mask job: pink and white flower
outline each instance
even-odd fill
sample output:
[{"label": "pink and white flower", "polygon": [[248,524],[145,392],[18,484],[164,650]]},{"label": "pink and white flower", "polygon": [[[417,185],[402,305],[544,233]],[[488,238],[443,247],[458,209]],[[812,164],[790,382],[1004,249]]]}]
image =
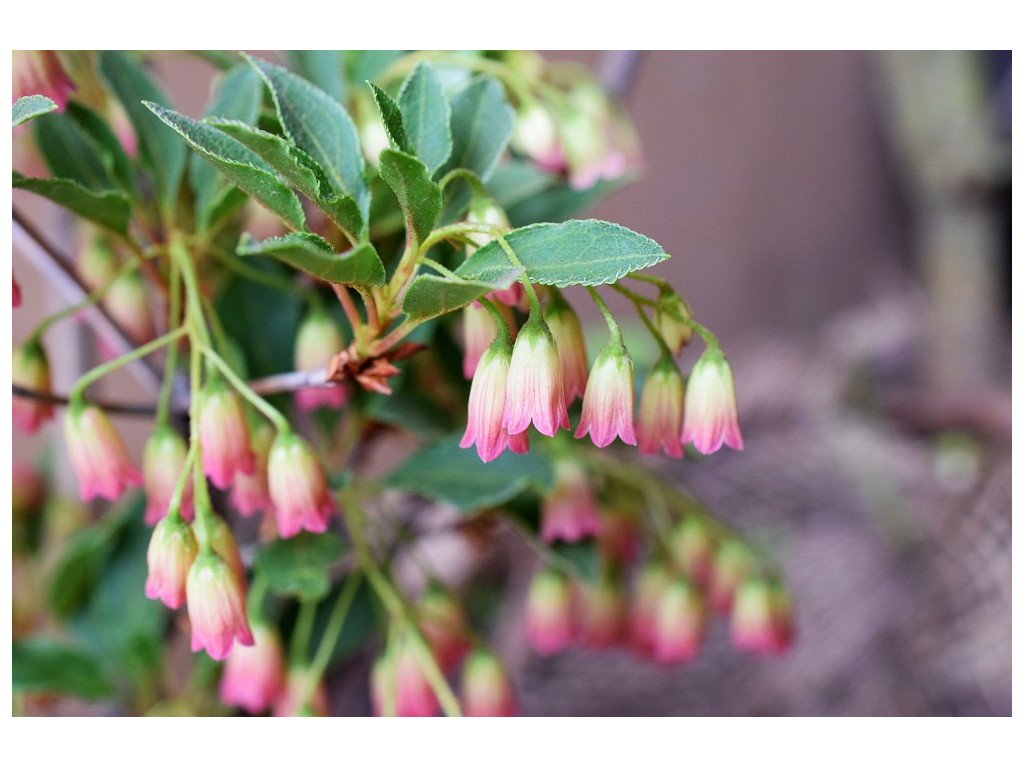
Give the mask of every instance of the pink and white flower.
[{"label": "pink and white flower", "polygon": [[202,450],[201,454],[203,471],[218,488],[225,490],[231,485],[237,474],[252,474],[255,469],[255,460],[250,445],[249,433],[243,405],[238,395],[219,378],[213,378],[203,392],[199,427]]},{"label": "pink and white flower", "polygon": [[280,432],[271,447],[268,460],[268,481],[270,496],[273,502],[279,534],[283,538],[289,538],[304,530],[320,534],[327,530],[330,514],[336,509],[323,470],[316,456],[306,441],[289,430]]},{"label": "pink and white flower", "polygon": [[516,453],[528,452],[528,436],[526,432],[511,436],[504,423],[504,417],[507,411],[508,376],[510,368],[511,356],[507,334],[502,338],[497,338],[484,354],[476,368],[469,395],[467,426],[459,446],[465,449],[475,444],[480,459],[486,463],[495,460],[507,447]]},{"label": "pink and white flower", "polygon": [[493,317],[490,312],[478,302],[474,302],[464,308],[462,312],[462,323],[464,348],[463,371],[465,378],[469,379],[473,378],[480,360],[497,336],[497,328]]},{"label": "pink and white flower", "polygon": [[[167,515],[176,488],[185,466],[188,450],[185,440],[172,428],[165,424],[159,424],[145,444],[143,459],[143,474],[147,503],[145,514],[145,523],[152,526]],[[186,520],[191,521],[194,515],[193,487],[191,478],[187,478],[180,499],[179,511]]]},{"label": "pink and white flower", "polygon": [[612,579],[606,578],[593,585],[586,588],[584,594],[581,636],[584,643],[595,648],[609,648],[619,643],[626,635],[628,628],[628,604],[621,586]]},{"label": "pink and white flower", "polygon": [[710,578],[716,543],[708,522],[702,517],[696,514],[687,514],[676,524],[671,533],[669,543],[670,555],[677,571],[686,575],[700,585],[705,585]]},{"label": "pink and white flower", "polygon": [[724,444],[736,450],[743,449],[743,441],[738,422],[733,379],[731,369],[723,353],[717,348],[708,348],[697,361],[687,384],[684,422],[681,438],[683,444],[691,442],[696,450],[705,454],[714,453]]},{"label": "pink and white flower", "polygon": [[574,461],[563,459],[555,462],[554,469],[555,480],[552,494],[544,500],[542,507],[541,537],[549,543],[559,540],[574,542],[599,533],[602,527],[602,522],[594,495],[582,466]]},{"label": "pink and white flower", "polygon": [[630,609],[630,628],[631,644],[635,651],[645,657],[653,656],[657,635],[658,610],[663,594],[669,583],[669,576],[664,566],[653,561],[645,566],[635,582]]},{"label": "pink and white flower", "polygon": [[432,585],[418,602],[416,606],[420,627],[440,667],[445,671],[450,671],[462,661],[471,648],[469,630],[464,612],[453,596],[441,587]]},{"label": "pink and white flower", "polygon": [[791,599],[783,585],[775,579],[769,579],[753,576],[746,579],[736,593],[732,610],[731,641],[737,648],[759,654],[784,654],[792,645],[794,633]]},{"label": "pink and white flower", "polygon": [[275,630],[263,624],[253,623],[252,628],[253,642],[252,646],[240,646],[233,651],[225,663],[219,687],[220,699],[226,705],[239,707],[251,714],[258,714],[268,710],[285,692],[285,664],[281,643]]},{"label": "pink and white flower", "polygon": [[160,519],[153,532],[147,553],[148,573],[145,588],[146,598],[159,600],[172,609],[180,608],[186,601],[186,584],[189,571],[198,553],[198,544],[189,524],[179,514],[171,514]]},{"label": "pink and white flower", "polygon": [[588,377],[588,363],[586,347],[579,318],[569,304],[556,293],[544,312],[557,350],[565,401],[567,405],[572,403],[577,396],[583,396],[586,389]]},{"label": "pink and white flower", "polygon": [[646,454],[653,454],[663,447],[666,454],[674,458],[680,458],[684,455],[679,437],[681,433],[683,417],[684,383],[681,373],[669,357],[662,357],[653,369],[645,383],[641,398],[637,431],[639,452]]},{"label": "pink and white flower", "polygon": [[564,395],[557,349],[550,330],[542,318],[533,314],[520,331],[515,343],[508,373],[503,423],[510,435],[517,435],[525,431],[532,422],[539,432],[552,437],[560,427],[568,429],[569,421]]},{"label": "pink and white flower", "polygon": [[654,660],[664,663],[673,663],[691,661],[699,652],[705,628],[705,609],[699,592],[693,584],[685,579],[677,579],[672,581],[665,587],[658,604],[653,651]]},{"label": "pink and white flower", "polygon": [[[301,323],[296,336],[294,357],[296,371],[313,371],[323,369],[329,366],[333,359],[344,348],[344,340],[340,329],[325,310],[320,309],[312,311]],[[322,407],[337,409],[342,407],[348,399],[349,391],[347,384],[331,384],[323,386],[303,388],[295,392],[295,401],[300,410],[309,411]]]},{"label": "pink and white flower", "polygon": [[[32,340],[14,348],[12,358],[12,383],[42,393],[51,393],[51,378],[48,358],[42,345],[36,340]],[[30,433],[37,431],[41,425],[53,417],[53,405],[45,401],[12,395],[12,415],[13,423],[19,430]]]},{"label": "pink and white flower", "polygon": [[504,667],[496,656],[485,649],[477,648],[470,655],[463,668],[461,689],[464,715],[470,717],[514,717],[518,712],[518,706],[512,684]]},{"label": "pink and white flower", "polygon": [[534,649],[542,655],[551,655],[570,645],[576,634],[573,615],[573,602],[570,582],[563,575],[551,569],[547,569],[534,576],[528,592],[526,611],[526,635]]},{"label": "pink and white flower", "polygon": [[250,474],[236,473],[230,496],[231,505],[244,517],[249,517],[262,510],[269,511],[273,509],[273,503],[270,497],[268,482],[268,462],[269,452],[275,436],[274,428],[266,421],[261,419],[250,429],[251,441],[251,448],[254,459],[254,471]]},{"label": "pink and white flower", "polygon": [[735,595],[740,586],[754,570],[756,563],[748,548],[737,537],[729,536],[716,548],[708,588],[708,598],[713,609],[718,613],[728,615],[732,609]]},{"label": "pink and white flower", "polygon": [[595,445],[602,448],[608,445],[617,437],[629,445],[635,445],[637,441],[634,425],[634,390],[632,361],[622,342],[613,340],[603,348],[593,366],[584,396],[581,419],[575,434],[575,438],[581,438],[589,433]]},{"label": "pink and white flower", "polygon": [[80,494],[83,501],[90,501],[98,496],[110,500],[117,500],[128,486],[141,486],[143,479],[142,474],[132,461],[120,436],[103,412],[95,406],[71,403],[64,417],[64,433],[71,463],[79,479]]},{"label": "pink and white flower", "polygon": [[192,625],[191,651],[205,649],[210,657],[219,661],[228,657],[236,643],[243,646],[252,646],[254,640],[247,621],[244,588],[226,561],[214,552],[200,553],[189,570],[186,585],[188,614]]},{"label": "pink and white flower", "polygon": [[375,664],[371,676],[371,696],[374,714],[380,717],[387,712],[386,702],[392,701],[395,707],[394,714],[399,717],[433,717],[440,711],[439,702],[411,646],[411,640],[403,637],[398,640],[396,646],[385,652]]},{"label": "pink and white flower", "polygon": [[75,90],[75,86],[68,75],[56,51],[50,50],[32,50],[30,51],[14,51],[12,71],[13,77],[13,99],[36,94],[46,96],[56,103],[59,109],[64,110],[70,96]]}]

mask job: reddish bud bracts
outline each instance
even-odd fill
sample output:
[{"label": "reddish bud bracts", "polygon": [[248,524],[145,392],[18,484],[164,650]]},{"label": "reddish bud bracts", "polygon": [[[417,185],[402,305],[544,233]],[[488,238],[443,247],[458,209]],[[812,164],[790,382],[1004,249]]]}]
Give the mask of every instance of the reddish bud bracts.
[{"label": "reddish bud bracts", "polygon": [[20,97],[39,94],[51,99],[62,111],[66,106],[70,95],[75,91],[75,87],[68,75],[56,51],[50,50],[13,51],[13,88],[12,95],[14,102]]},{"label": "reddish bud bracts", "polygon": [[120,497],[126,487],[142,485],[142,473],[133,463],[121,438],[104,413],[95,406],[71,403],[64,416],[64,433],[71,463],[79,479],[80,495],[84,502],[100,497],[113,501]]},{"label": "reddish bud bracts", "polygon": [[785,587],[776,579],[766,579],[754,576],[746,579],[736,593],[732,611],[731,640],[738,649],[760,654],[784,654],[791,647],[794,635],[791,600]]},{"label": "reddish bud bracts", "polygon": [[[296,338],[294,358],[296,371],[312,371],[327,368],[335,356],[344,348],[344,341],[340,328],[323,309],[312,311],[304,320],[299,327]],[[347,400],[349,392],[346,384],[332,384],[324,386],[301,389],[295,392],[295,401],[300,410],[309,411],[322,407],[338,409],[343,406]]]},{"label": "reddish bud bracts", "polygon": [[145,593],[148,599],[159,600],[172,609],[180,608],[186,601],[186,584],[189,571],[198,554],[198,544],[189,524],[178,515],[174,514],[159,520],[153,532],[147,553],[148,576],[145,585]]},{"label": "reddish bud bracts", "polygon": [[[172,428],[165,424],[159,424],[145,444],[143,459],[143,474],[147,503],[145,514],[145,522],[149,525],[154,525],[167,515],[175,490],[185,465],[188,449],[184,439]],[[194,516],[193,487],[190,477],[185,484],[180,501],[179,511],[186,520],[191,521]]]},{"label": "reddish bud bracts", "polygon": [[579,318],[570,305],[556,293],[546,309],[545,315],[557,350],[564,395],[566,405],[571,404],[577,396],[582,397],[587,387],[588,373],[588,363],[586,347]]},{"label": "reddish bud bracts", "polygon": [[466,617],[458,603],[447,591],[432,585],[416,605],[421,630],[428,643],[439,666],[447,673],[461,662],[471,648]]},{"label": "reddish bud bracts", "polygon": [[524,432],[532,422],[539,432],[552,437],[560,427],[568,429],[569,421],[564,396],[557,350],[549,328],[538,313],[531,316],[520,332],[516,340],[508,373],[504,418],[503,423],[511,436]]},{"label": "reddish bud bracts", "polygon": [[582,466],[572,460],[557,460],[554,467],[555,481],[551,495],[543,501],[541,533],[543,539],[549,543],[559,540],[575,542],[585,537],[594,535],[600,532],[602,523],[598,510],[597,504]]},{"label": "reddish bud bracts", "polygon": [[620,341],[611,341],[603,348],[595,362],[590,375],[583,401],[581,420],[575,434],[576,439],[589,434],[597,447],[606,447],[618,436],[624,443],[635,445],[637,441],[634,425],[634,392],[632,359]]},{"label": "reddish bud bracts", "polygon": [[230,496],[231,505],[244,517],[249,517],[259,511],[274,509],[270,496],[268,482],[268,464],[269,452],[275,436],[273,427],[261,418],[251,430],[251,448],[254,459],[254,471],[250,474],[238,473],[235,477]]},{"label": "reddish bud bracts", "polygon": [[480,458],[485,462],[494,461],[508,446],[514,453],[525,453],[528,449],[528,436],[525,432],[511,437],[503,422],[507,410],[508,380],[511,358],[507,340],[499,338],[488,348],[477,367],[470,390],[467,413],[468,419],[466,428],[459,447],[467,448],[475,444]]},{"label": "reddish bud bracts", "polygon": [[[12,358],[12,383],[30,389],[47,394],[51,392],[51,374],[47,356],[41,344],[35,340],[31,340],[14,348]],[[39,427],[53,416],[53,406],[45,401],[14,395],[12,399],[12,417],[14,425],[20,430],[26,432],[35,432]]]},{"label": "reddish bud bracts", "polygon": [[330,515],[335,509],[323,470],[316,456],[305,440],[289,430],[278,434],[270,450],[268,462],[268,481],[270,496],[273,502],[279,534],[283,538],[293,537],[302,529],[318,534],[327,530]]},{"label": "reddish bud bracts", "polygon": [[486,351],[496,338],[497,330],[494,319],[490,312],[477,301],[465,307],[462,313],[464,349],[463,370],[465,378],[469,379],[473,378],[480,360]]},{"label": "reddish bud bracts", "polygon": [[669,583],[669,577],[664,567],[658,563],[650,563],[643,568],[634,586],[630,615],[630,629],[631,643],[635,651],[644,656],[653,655],[657,632],[658,609],[663,594]]},{"label": "reddish bud bracts", "polygon": [[684,579],[677,579],[669,583],[664,589],[657,607],[655,636],[653,646],[653,659],[663,663],[673,663],[689,661],[696,657],[700,649],[705,626],[705,610],[699,591],[692,583]]},{"label": "reddish bud bracts", "polygon": [[287,671],[284,693],[278,698],[272,713],[274,717],[324,717],[328,716],[327,696],[322,679],[312,680],[310,671],[303,667],[293,667]]},{"label": "reddish bud bracts", "polygon": [[697,361],[689,379],[686,390],[684,424],[681,437],[682,444],[691,442],[696,450],[705,454],[714,453],[724,444],[736,450],[743,449],[743,441],[738,422],[732,371],[720,349],[708,348]]},{"label": "reddish bud bracts", "polygon": [[654,317],[654,325],[673,354],[678,355],[684,347],[690,343],[693,335],[693,327],[685,321],[692,318],[692,313],[688,304],[680,295],[670,288],[662,287],[659,293],[658,304]]},{"label": "reddish bud bracts", "polygon": [[201,443],[201,454],[203,471],[218,488],[225,490],[230,486],[237,474],[252,474],[255,469],[255,460],[250,446],[249,433],[243,406],[239,396],[219,378],[213,378],[203,392],[199,426]]},{"label": "reddish bud bracts", "polygon": [[540,654],[549,655],[560,651],[573,641],[575,634],[573,615],[572,594],[569,581],[562,574],[548,568],[534,576],[529,589],[526,610],[526,634],[533,648]]},{"label": "reddish bud bracts", "polygon": [[473,717],[514,717],[518,712],[518,707],[514,691],[508,675],[499,659],[489,651],[477,648],[467,659],[463,669],[461,690],[464,716]]},{"label": "reddish bud bracts", "polygon": [[251,714],[258,714],[266,711],[285,693],[285,666],[282,648],[276,630],[261,624],[252,624],[253,646],[238,646],[226,660],[219,687],[220,699],[225,705],[238,707]]},{"label": "reddish bud bracts", "polygon": [[669,544],[671,557],[677,569],[701,585],[707,584],[710,576],[715,550],[715,540],[708,523],[703,517],[695,514],[687,514],[673,529]]},{"label": "reddish bud bracts", "polygon": [[674,458],[682,458],[683,452],[680,437],[683,419],[684,384],[682,375],[669,357],[662,357],[652,370],[645,383],[641,398],[637,428],[638,446],[640,453],[655,454],[663,447],[666,454]]},{"label": "reddish bud bracts", "polygon": [[586,587],[584,593],[581,638],[585,644],[595,648],[608,648],[616,645],[626,637],[628,626],[628,604],[621,585],[609,578],[604,578],[596,584]]},{"label": "reddish bud bracts", "polygon": [[558,136],[556,124],[547,109],[540,103],[533,101],[523,105],[517,115],[515,131],[511,140],[511,146],[518,152],[530,158],[542,169],[549,172],[559,172],[565,168],[565,159]]},{"label": "reddish bud bracts", "polygon": [[210,657],[216,660],[224,660],[231,652],[236,642],[247,647],[254,642],[246,617],[246,600],[243,587],[226,561],[217,554],[211,552],[198,555],[189,571],[186,585],[188,613],[192,626],[191,651],[205,649]]},{"label": "reddish bud bracts", "polygon": [[745,545],[735,537],[729,537],[719,545],[715,552],[708,590],[709,601],[713,609],[720,614],[729,614],[732,609],[735,594],[739,586],[754,570],[756,564],[753,557]]}]

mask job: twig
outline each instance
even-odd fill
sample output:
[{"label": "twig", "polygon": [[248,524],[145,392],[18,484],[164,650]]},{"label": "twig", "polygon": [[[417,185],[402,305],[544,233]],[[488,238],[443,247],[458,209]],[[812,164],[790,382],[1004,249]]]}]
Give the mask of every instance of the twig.
[{"label": "twig", "polygon": [[[156,412],[156,403],[131,404],[117,403],[83,396],[82,401],[100,408],[106,412],[142,416],[153,416]],[[56,405],[67,405],[69,401],[68,396],[49,392],[43,392],[27,388],[16,384],[12,384],[13,395]]]}]

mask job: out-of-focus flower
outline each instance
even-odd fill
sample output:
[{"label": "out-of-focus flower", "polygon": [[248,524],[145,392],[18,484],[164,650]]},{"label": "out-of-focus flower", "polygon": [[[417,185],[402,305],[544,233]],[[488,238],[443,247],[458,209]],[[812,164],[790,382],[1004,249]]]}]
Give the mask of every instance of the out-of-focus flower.
[{"label": "out-of-focus flower", "polygon": [[12,94],[14,102],[21,97],[35,94],[46,96],[55,102],[62,111],[66,107],[69,97],[75,90],[75,85],[68,76],[55,50],[33,50],[31,51],[13,51],[12,71],[14,80]]},{"label": "out-of-focus flower", "polygon": [[619,643],[625,637],[628,627],[628,603],[621,585],[614,579],[606,577],[601,579],[595,584],[586,587],[584,593],[581,638],[587,645],[596,648],[609,648]]},{"label": "out-of-focus flower", "polygon": [[273,717],[328,717],[327,695],[322,679],[311,680],[312,671],[304,667],[292,667],[287,672],[285,689],[283,694],[278,698],[273,710]]},{"label": "out-of-focus flower", "polygon": [[518,707],[512,684],[504,667],[496,656],[483,648],[477,648],[470,654],[463,668],[462,687],[463,710],[465,715],[471,717],[511,717],[517,715]]},{"label": "out-of-focus flower", "polygon": [[160,519],[153,532],[147,553],[148,576],[145,585],[145,593],[148,598],[159,600],[172,609],[180,608],[186,601],[186,584],[189,571],[198,553],[198,544],[190,526],[180,515],[172,514]]},{"label": "out-of-focus flower", "polygon": [[526,610],[526,634],[533,648],[540,654],[551,655],[568,646],[573,640],[575,636],[573,613],[572,595],[569,581],[560,573],[548,568],[534,576],[529,589]]},{"label": "out-of-focus flower", "polygon": [[105,294],[102,302],[112,316],[136,343],[143,343],[152,340],[155,336],[155,328],[151,312],[152,303],[145,281],[137,272],[126,272],[115,279]]},{"label": "out-of-focus flower", "polygon": [[792,645],[794,633],[791,598],[783,584],[776,579],[751,576],[744,581],[736,593],[732,610],[731,639],[736,648],[760,654],[784,654]]},{"label": "out-of-focus flower", "polygon": [[716,548],[708,589],[709,600],[713,609],[721,614],[729,614],[732,609],[735,594],[740,585],[754,570],[756,564],[748,548],[737,537],[729,536]]},{"label": "out-of-focus flower", "polygon": [[90,501],[98,496],[110,500],[116,500],[128,486],[141,486],[143,479],[142,474],[132,461],[122,440],[104,413],[97,407],[80,403],[70,403],[64,417],[64,433],[71,463],[79,480],[80,494],[83,501]]},{"label": "out-of-focus flower", "polygon": [[471,646],[466,617],[459,604],[449,592],[436,585],[431,585],[417,603],[416,608],[421,630],[442,670],[449,671],[460,663],[469,651]]},{"label": "out-of-focus flower", "polygon": [[685,662],[693,659],[698,654],[703,637],[705,625],[705,609],[699,592],[693,584],[684,578],[671,581],[664,589],[658,603],[656,627],[653,649],[653,659],[663,663]]},{"label": "out-of-focus flower", "polygon": [[618,436],[624,443],[635,445],[637,441],[634,425],[634,391],[632,359],[620,340],[612,340],[602,349],[593,366],[584,395],[581,419],[575,434],[578,439],[589,433],[596,447],[606,447]]},{"label": "out-of-focus flower", "polygon": [[231,505],[244,517],[248,517],[262,510],[273,510],[268,484],[268,462],[269,452],[275,436],[274,428],[265,420],[260,418],[250,430],[250,444],[254,459],[254,471],[250,474],[236,473],[230,496]]},{"label": "out-of-focus flower", "polygon": [[249,433],[243,405],[238,395],[218,376],[213,376],[203,390],[199,429],[202,449],[201,454],[203,471],[218,488],[225,490],[230,486],[237,474],[252,474],[255,470],[255,460],[250,445]]},{"label": "out-of-focus flower", "polygon": [[635,651],[643,656],[653,656],[657,635],[658,612],[662,597],[669,583],[670,578],[664,566],[656,562],[647,564],[640,573],[634,586],[633,597],[630,607],[630,627],[631,643]]},{"label": "out-of-focus flower", "polygon": [[536,101],[522,104],[517,115],[515,131],[511,141],[513,149],[530,158],[542,169],[549,172],[560,172],[566,168],[565,156],[559,139],[557,126],[551,114],[544,105]]},{"label": "out-of-focus flower", "polygon": [[279,433],[270,450],[268,462],[268,482],[279,532],[282,538],[292,537],[302,529],[319,534],[327,530],[330,515],[335,508],[323,470],[316,456],[306,441],[289,430]]},{"label": "out-of-focus flower", "polygon": [[683,419],[684,382],[681,374],[670,357],[662,357],[656,364],[647,379],[642,393],[637,431],[639,452],[646,454],[653,454],[663,447],[667,455],[681,459],[683,452],[680,437]]},{"label": "out-of-focus flower", "polygon": [[552,494],[543,501],[541,532],[542,538],[549,543],[559,540],[574,542],[600,532],[602,522],[595,499],[583,467],[575,461],[559,458],[554,465],[555,480]]},{"label": "out-of-focus flower", "polygon": [[639,555],[641,543],[639,534],[637,521],[628,509],[613,508],[601,515],[600,531],[597,533],[599,553],[604,560],[616,566],[624,566],[633,563]]},{"label": "out-of-focus flower", "polygon": [[[166,424],[158,424],[145,445],[143,457],[143,473],[147,502],[144,521],[149,525],[154,525],[167,514],[176,487],[185,465],[188,449],[184,439],[172,428]],[[186,520],[191,521],[194,516],[193,487],[190,477],[185,483],[180,502],[180,512]]]},{"label": "out-of-focus flower", "polygon": [[283,652],[276,630],[261,623],[254,623],[252,625],[253,645],[236,647],[225,663],[219,687],[221,701],[226,705],[239,707],[252,715],[267,711],[285,692],[285,668]]},{"label": "out-of-focus flower", "polygon": [[33,464],[20,460],[15,456],[12,467],[12,516],[17,519],[23,519],[31,516],[42,508],[46,495],[46,487],[44,479]]},{"label": "out-of-focus flower", "polygon": [[696,514],[687,514],[673,529],[669,544],[672,559],[679,571],[687,575],[698,584],[703,585],[709,581],[715,549],[715,541],[714,536],[706,519]]},{"label": "out-of-focus flower", "polygon": [[[344,341],[341,330],[327,312],[322,309],[315,309],[302,321],[297,333],[295,345],[295,369],[301,371],[313,371],[327,368],[335,356],[344,348]],[[341,408],[347,400],[349,392],[346,384],[331,384],[326,386],[304,388],[295,392],[295,402],[301,410],[310,411],[318,407]]]},{"label": "out-of-focus flower", "polygon": [[686,390],[684,424],[681,437],[682,444],[691,442],[696,450],[705,454],[714,453],[724,444],[736,450],[743,449],[743,441],[738,422],[733,379],[731,369],[723,353],[717,348],[708,348],[697,361],[689,379]]},{"label": "out-of-focus flower", "polygon": [[393,701],[397,717],[432,717],[440,711],[438,700],[425,675],[408,638],[400,637],[394,648],[390,648],[375,663],[371,676],[371,697],[375,715],[380,716],[387,712],[386,701]]},{"label": "out-of-focus flower", "polygon": [[507,379],[507,392],[503,422],[510,435],[516,435],[525,431],[532,422],[539,432],[552,437],[560,427],[568,429],[569,422],[564,395],[557,350],[550,329],[537,311],[532,314],[518,334],[513,351]]},{"label": "out-of-focus flower", "polygon": [[188,614],[192,625],[191,651],[205,649],[211,658],[218,661],[227,658],[236,644],[250,646],[254,641],[247,622],[244,588],[227,562],[213,551],[199,554],[189,570],[186,585]]},{"label": "out-of-focus flower", "polygon": [[[44,349],[38,340],[31,339],[25,343],[14,348],[12,358],[12,383],[45,394],[51,393],[51,379],[49,363]],[[31,433],[36,431],[39,427],[53,416],[53,405],[45,401],[21,396],[12,395],[12,417],[14,425],[20,430]]]}]

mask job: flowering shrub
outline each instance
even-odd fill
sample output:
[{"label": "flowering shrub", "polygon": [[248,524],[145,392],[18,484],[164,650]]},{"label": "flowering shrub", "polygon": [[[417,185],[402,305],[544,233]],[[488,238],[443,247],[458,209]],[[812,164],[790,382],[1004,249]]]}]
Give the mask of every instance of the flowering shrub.
[{"label": "flowering shrub", "polygon": [[[473,578],[445,583],[416,552],[429,548],[429,534],[417,530],[415,496],[458,510],[456,529],[474,519],[504,520],[529,540],[538,560],[521,630],[539,654],[555,653],[577,642],[597,648],[624,646],[661,663],[682,663],[696,656],[712,613],[731,614],[735,645],[754,652],[782,652],[793,638],[789,599],[773,563],[679,489],[638,463],[633,449],[683,459],[685,443],[702,453],[742,447],[730,367],[716,339],[668,282],[644,272],[669,257],[658,243],[616,224],[572,216],[631,177],[640,159],[628,119],[592,80],[519,52],[488,54],[316,51],[291,53],[282,65],[246,55],[207,54],[220,71],[204,117],[176,111],[139,55],[37,52],[15,63],[14,130],[30,134],[51,175],[36,178],[14,173],[13,186],[67,208],[79,224],[76,273],[89,292],[80,303],[49,317],[14,349],[14,424],[33,432],[63,407],[65,439],[84,502],[99,497],[114,503],[96,519],[31,513],[41,503],[31,493],[14,526],[42,525],[46,535],[16,536],[16,571],[55,557],[48,602],[16,605],[15,686],[97,699],[118,693],[125,708],[205,712],[225,707],[287,715],[328,713],[323,676],[362,647],[378,654],[367,688],[379,714],[515,715],[514,677],[488,645],[487,611],[470,612]],[[44,335],[54,323],[96,303],[134,347],[82,375],[67,396],[52,392]],[[88,387],[114,369],[146,359],[162,380],[140,468]],[[635,366],[619,323],[602,296],[611,290],[626,298],[660,352],[636,403]],[[582,326],[565,288],[583,285],[607,324],[608,339],[589,366]],[[198,656],[188,685],[169,685],[160,670],[184,632]],[[27,632],[46,612],[73,629],[59,644]],[[705,349],[686,383],[678,354],[697,337]],[[397,566],[408,555],[421,571],[421,588]],[[225,664],[218,682],[202,653]]]}]

